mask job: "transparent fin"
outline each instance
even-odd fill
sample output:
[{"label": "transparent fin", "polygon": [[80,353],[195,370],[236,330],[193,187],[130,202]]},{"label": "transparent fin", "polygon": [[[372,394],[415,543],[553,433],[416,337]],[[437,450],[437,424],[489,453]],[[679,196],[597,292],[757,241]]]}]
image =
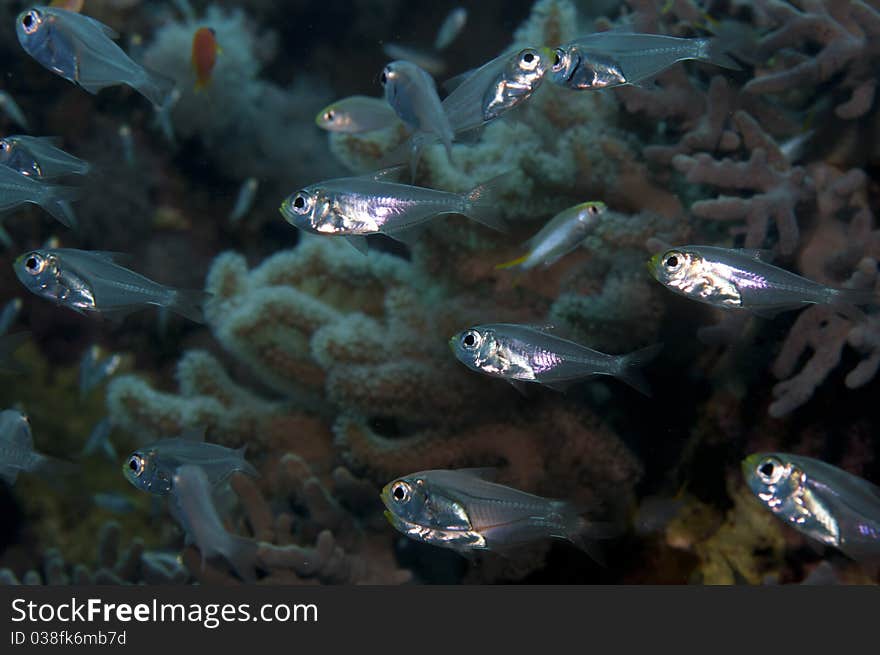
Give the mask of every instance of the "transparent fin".
[{"label": "transparent fin", "polygon": [[51,214],[57,220],[67,227],[76,227],[76,217],[69,203],[76,200],[81,197],[81,192],[78,188],[62,186],[47,187],[45,195],[39,203],[41,207]]},{"label": "transparent fin", "polygon": [[498,193],[509,178],[509,173],[505,173],[489,180],[475,187],[464,196],[467,205],[464,213],[470,218],[497,231],[506,232],[508,227],[501,216],[498,199]]},{"label": "transparent fin", "polygon": [[346,236],[345,240],[361,254],[366,255],[369,249],[367,240],[365,236]]},{"label": "transparent fin", "polygon": [[202,290],[186,289],[177,289],[174,293],[172,301],[167,305],[168,309],[197,323],[205,323],[204,308],[205,302],[210,298],[210,294]]},{"label": "transparent fin", "polygon": [[616,377],[649,398],[652,394],[649,385],[642,372],[641,368],[654,359],[659,354],[662,349],[662,344],[655,344],[646,348],[638,350],[628,354],[620,356],[618,372],[616,373]]},{"label": "transparent fin", "polygon": [[517,267],[524,263],[529,257],[531,253],[527,253],[513,260],[499,264],[495,266],[495,270],[502,270]]},{"label": "transparent fin", "polygon": [[157,110],[162,108],[166,101],[170,96],[175,86],[175,81],[151,70],[143,69],[143,78],[132,86],[149,100]]},{"label": "transparent fin", "polygon": [[711,38],[701,39],[698,45],[698,55],[696,59],[722,67],[733,70],[742,70],[741,65],[737,62],[725,52],[729,48],[725,40],[715,37],[709,37]]}]

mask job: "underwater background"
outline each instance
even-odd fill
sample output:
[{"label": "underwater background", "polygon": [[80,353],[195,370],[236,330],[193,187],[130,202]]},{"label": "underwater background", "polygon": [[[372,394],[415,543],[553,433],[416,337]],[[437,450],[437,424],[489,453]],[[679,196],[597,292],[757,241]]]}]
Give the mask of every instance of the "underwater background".
[{"label": "underwater background", "polygon": [[[874,583],[876,572],[810,540],[769,513],[747,486],[739,463],[753,452],[785,452],[816,458],[877,483],[880,312],[869,306],[860,321],[819,304],[769,317],[719,311],[671,293],[651,277],[644,264],[659,249],[682,243],[774,249],[774,264],[823,284],[879,289],[880,228],[876,227],[880,3],[869,0],[705,0],[405,2],[399,0],[172,2],[85,0],[82,11],[119,31],[119,44],[133,59],[177,81],[181,94],[163,127],[150,103],[125,85],[90,94],[43,68],[23,51],[15,35],[16,16],[30,4],[0,0],[0,86],[21,107],[30,134],[60,137],[65,150],[91,163],[71,231],[35,206],[4,213],[0,301],[22,300],[10,332],[30,333],[0,380],[1,405],[27,413],[37,451],[76,465],[19,476],[14,485],[0,481],[0,568],[3,581],[34,584],[239,582],[221,556],[204,561],[161,499],[134,488],[121,473],[127,454],[148,442],[203,428],[209,441],[245,451],[259,478],[233,475],[224,520],[229,531],[275,547],[262,553],[258,583],[552,583],[703,584]],[[510,231],[498,234],[460,216],[439,216],[410,245],[371,235],[366,256],[341,240],[303,234],[277,211],[284,197],[317,181],[378,170],[407,136],[401,125],[358,134],[323,131],[314,119],[332,100],[355,94],[379,97],[389,41],[430,52],[439,25],[460,4],[468,20],[452,45],[431,54],[438,85],[509,50],[560,44],[625,22],[639,32],[691,37],[715,34],[728,38],[741,71],[684,61],[658,74],[656,85],[576,92],[545,82],[527,103],[453,146],[452,163],[439,143],[424,149],[414,183],[460,193],[501,174],[506,182],[498,201]],[[390,480],[415,470],[498,466],[499,482],[543,496],[570,500],[594,517],[626,523],[624,531],[601,545],[601,563],[563,540],[542,540],[508,553],[466,556],[402,537],[385,519],[379,492]],[[466,369],[449,351],[448,338],[470,325],[500,322],[558,326],[572,340],[615,355],[662,342],[664,350],[646,368],[650,398],[608,377],[591,380],[562,393],[533,384],[525,396],[511,386]],[[16,256],[55,240],[64,247],[131,253],[134,270],[163,283],[209,291],[205,326],[150,308],[115,321],[80,315],[26,292],[12,270]],[[610,214],[579,248],[552,266],[518,273],[496,267],[521,255],[522,244],[559,211],[583,201],[603,201]],[[191,60],[193,33],[212,27],[219,49],[210,84],[196,92]],[[81,388],[81,363],[95,345],[120,360],[93,389]],[[102,420],[113,447],[83,452],[90,435]],[[257,189],[246,215],[229,219],[243,184]],[[0,113],[0,136],[23,132],[11,115]]]}]

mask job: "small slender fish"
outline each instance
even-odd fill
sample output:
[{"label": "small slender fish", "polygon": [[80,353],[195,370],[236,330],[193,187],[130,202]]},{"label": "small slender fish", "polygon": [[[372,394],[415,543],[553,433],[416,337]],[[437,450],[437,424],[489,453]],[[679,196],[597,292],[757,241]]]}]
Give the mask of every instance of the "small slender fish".
[{"label": "small slender fish", "polygon": [[583,550],[588,550],[587,539],[597,537],[599,525],[589,523],[571,503],[537,496],[492,482],[495,472],[491,469],[423,470],[394,480],[382,489],[381,498],[386,508],[385,515],[393,527],[413,540],[452,549],[463,554],[475,550],[503,551],[515,546],[551,537],[567,540]]},{"label": "small slender fish", "polygon": [[217,486],[228,478],[233,472],[238,471],[254,477],[259,477],[255,468],[244,459],[245,447],[233,449],[216,444],[204,442],[204,432],[190,431],[179,437],[164,439],[134,451],[123,464],[123,473],[127,480],[138,489],[157,495],[166,495],[172,491],[174,471],[184,465],[195,465],[203,469],[212,486]]},{"label": "small slender fish", "polygon": [[80,197],[82,191],[73,187],[49,184],[29,176],[24,175],[12,168],[5,166],[0,166],[0,212],[10,210],[25,204],[37,204],[49,213],[57,220],[69,228],[77,222],[69,204]]},{"label": "small slender fish", "polygon": [[560,391],[581,380],[600,375],[613,376],[646,395],[650,395],[649,388],[639,369],[655,357],[660,351],[660,345],[656,345],[624,355],[609,355],[551,334],[544,328],[513,324],[486,324],[469,328],[453,336],[449,343],[456,357],[471,370],[504,379],[520,390],[523,382],[539,383]]},{"label": "small slender fish", "polygon": [[25,130],[30,130],[26,117],[19,106],[8,92],[0,90],[0,109],[15,123]]},{"label": "small slender fish", "polygon": [[123,155],[123,159],[128,166],[133,166],[135,163],[135,149],[133,136],[131,128],[128,124],[122,124],[118,129],[118,133],[120,140],[121,147]]},{"label": "small slender fish", "polygon": [[33,293],[83,314],[90,312],[119,316],[141,309],[148,305],[164,306],[172,311],[193,321],[203,323],[204,319],[202,305],[209,295],[200,290],[178,289],[157,283],[116,263],[126,255],[103,251],[89,251],[65,248],[55,248],[29,251],[19,256],[14,263],[15,272],[21,282]]},{"label": "small slender fish", "polygon": [[854,306],[879,302],[871,289],[847,289],[828,287],[767,263],[768,254],[764,251],[701,246],[680,246],[653,255],[648,264],[649,270],[658,281],[672,291],[691,299],[723,309],[744,309],[760,315],[771,316],[781,311],[801,308],[810,304],[828,304],[850,315],[860,315]]},{"label": "small slender fish", "polygon": [[800,532],[815,540],[838,549],[854,560],[880,562],[880,487],[820,460],[807,457],[782,453],[756,453],[745,458],[742,463],[743,474],[750,489],[771,512]]},{"label": "small slender fish", "polygon": [[467,21],[467,9],[461,7],[457,7],[450,11],[439,28],[434,45],[434,49],[439,51],[446,48],[458,37],[465,26]]},{"label": "small slender fish", "polygon": [[48,457],[39,453],[34,450],[33,439],[29,422],[26,416],[17,410],[9,409],[0,412],[0,478],[4,479],[10,485],[14,484],[20,471],[31,472],[41,467],[49,461]]},{"label": "small slender fish", "polygon": [[608,88],[625,85],[641,85],[678,62],[688,60],[696,60],[739,71],[740,66],[732,59],[721,51],[720,41],[715,38],[681,38],[662,35],[606,31],[592,34],[557,48],[550,69],[550,79],[556,84],[577,90],[590,90]]},{"label": "small slender fish", "polygon": [[155,108],[154,125],[158,127],[168,142],[174,144],[176,141],[172,118],[171,114],[174,107],[179,101],[182,96],[182,92],[179,87],[175,86],[168,95],[161,107]]},{"label": "small slender fish", "polygon": [[81,398],[85,398],[93,389],[110,377],[117,371],[122,359],[121,355],[115,352],[104,357],[104,351],[96,344],[86,349],[80,361],[79,370],[79,388]]},{"label": "small slender fish", "polygon": [[137,506],[131,499],[124,495],[119,493],[112,493],[101,492],[93,494],[92,499],[95,506],[101,509],[118,514],[128,514],[135,510]]},{"label": "small slender fish", "polygon": [[403,60],[411,62],[432,75],[439,75],[446,71],[446,63],[437,53],[427,50],[392,42],[387,42],[383,44],[383,51],[386,56],[393,60]]},{"label": "small slender fish", "polygon": [[36,137],[21,135],[13,135],[0,139],[0,164],[13,169],[26,176],[48,180],[69,175],[87,175],[91,168],[89,163],[70,154],[57,147],[60,139],[53,137]]},{"label": "small slender fish", "polygon": [[202,90],[212,81],[212,73],[217,60],[217,55],[223,53],[216,39],[216,33],[214,29],[207,27],[201,27],[194,33],[191,52],[191,65],[196,76],[195,89],[196,93]]},{"label": "small slender fish", "polygon": [[387,128],[398,122],[397,115],[384,98],[375,98],[359,95],[355,95],[337,101],[327,106],[318,113],[315,119],[316,126],[328,131],[354,134]]},{"label": "small slender fish", "polygon": [[578,247],[607,212],[607,206],[601,202],[585,202],[560,212],[552,219],[534,236],[526,244],[528,250],[526,254],[509,262],[497,265],[496,269],[518,268],[525,271],[540,265],[547,268]]},{"label": "small slender fish", "polygon": [[254,202],[259,185],[259,181],[254,177],[250,177],[242,183],[234,206],[228,218],[231,223],[236,224],[250,212]]},{"label": "small slender fish", "polygon": [[82,451],[82,456],[86,457],[100,452],[112,461],[117,462],[118,458],[116,450],[110,438],[112,432],[113,426],[112,422],[109,417],[105,417],[96,424],[92,430],[88,439]]},{"label": "small slender fish", "polygon": [[160,107],[174,84],[171,80],[146,69],[134,61],[112,40],[119,36],[113,29],[88,16],[55,7],[36,6],[20,14],[17,19],[16,32],[22,48],[42,66],[93,94],[107,87],[123,84],[131,87],[146,97],[155,107]]},{"label": "small slender fish", "polygon": [[2,311],[0,311],[0,335],[4,335],[8,332],[10,327],[14,324],[18,317],[23,303],[20,298],[13,298],[4,305]]},{"label": "small slender fish", "polygon": [[173,474],[173,513],[180,523],[189,538],[201,551],[203,566],[207,559],[218,555],[223,557],[244,581],[255,581],[257,544],[255,541],[227,532],[218,513],[212,497],[213,486],[205,472],[199,465],[185,464],[176,469]]},{"label": "small slender fish", "polygon": [[452,161],[451,148],[454,134],[448,118],[442,107],[433,78],[424,70],[413,63],[403,60],[397,60],[388,64],[382,72],[380,80],[385,90],[385,99],[402,121],[416,131],[436,134],[444,145],[448,159]]},{"label": "small slender fish", "polygon": [[[498,217],[497,205],[493,200],[495,186],[504,179],[496,178],[478,186],[469,192],[460,194],[381,180],[381,172],[375,176],[343,178],[326,181],[303,189],[289,196],[283,201],[280,210],[287,222],[306,232],[331,236],[361,237],[371,234],[385,234],[395,239],[407,241],[407,231],[437,215],[459,213],[495,229],[504,229],[504,224]],[[358,247],[359,241],[351,241]]]}]

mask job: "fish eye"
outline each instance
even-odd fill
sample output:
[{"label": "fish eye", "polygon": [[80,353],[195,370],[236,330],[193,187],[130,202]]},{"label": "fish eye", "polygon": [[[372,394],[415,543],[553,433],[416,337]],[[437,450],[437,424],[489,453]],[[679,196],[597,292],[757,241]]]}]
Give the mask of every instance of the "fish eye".
[{"label": "fish eye", "polygon": [[23,14],[21,21],[22,26],[27,34],[31,34],[36,31],[41,21],[42,16],[39,11],[33,9]]},{"label": "fish eye", "polygon": [[684,259],[680,253],[670,252],[663,256],[663,266],[670,272],[675,272],[682,266]]},{"label": "fish eye", "polygon": [[144,459],[140,455],[134,454],[129,459],[126,465],[129,470],[133,473],[135,477],[140,477],[144,470]]},{"label": "fish eye", "polygon": [[407,482],[401,480],[394,482],[391,488],[391,496],[397,503],[405,503],[409,501],[411,497],[412,488]]},{"label": "fish eye", "polygon": [[389,72],[390,72],[388,67],[386,67],[382,72],[380,76],[380,82],[383,87],[385,86],[388,80],[389,76]]},{"label": "fish eye", "polygon": [[554,53],[554,59],[552,67],[554,71],[558,70],[561,66],[564,60],[565,56],[565,52],[561,48],[557,48]]},{"label": "fish eye", "polygon": [[0,150],[4,151],[8,151],[11,147],[9,143],[4,139],[5,140],[0,140]]},{"label": "fish eye", "polygon": [[35,253],[32,253],[27,256],[24,262],[25,269],[32,275],[36,275],[42,272],[45,267],[46,261],[43,257]]},{"label": "fish eye", "polygon": [[473,349],[479,346],[482,339],[481,335],[476,330],[468,330],[461,336],[461,344],[466,349]]},{"label": "fish eye", "polygon": [[325,112],[324,117],[325,121],[330,122],[334,120],[335,115],[333,111],[331,110],[327,110],[329,111]]},{"label": "fish eye", "polygon": [[781,461],[774,457],[768,457],[761,461],[756,470],[758,476],[764,484],[774,484],[779,480],[783,473],[784,467]]}]

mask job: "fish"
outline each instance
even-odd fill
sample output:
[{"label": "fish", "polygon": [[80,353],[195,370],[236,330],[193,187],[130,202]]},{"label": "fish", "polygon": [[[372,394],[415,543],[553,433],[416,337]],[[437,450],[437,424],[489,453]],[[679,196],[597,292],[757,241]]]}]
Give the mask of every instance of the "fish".
[{"label": "fish", "polygon": [[76,225],[76,220],[69,203],[80,198],[81,190],[75,187],[50,184],[23,174],[12,168],[5,166],[0,166],[0,212],[11,210],[26,204],[34,204],[39,206],[68,228]]},{"label": "fish", "polygon": [[755,453],[742,460],[741,468],[748,487],[763,505],[781,520],[808,537],[825,545],[834,547],[856,561],[876,563],[880,562],[880,487],[820,460],[808,457],[783,453]]},{"label": "fish", "polygon": [[513,547],[551,537],[567,540],[589,553],[588,539],[605,535],[601,524],[592,524],[582,517],[580,511],[570,502],[541,497],[493,482],[495,473],[493,469],[459,469],[455,470],[426,470],[400,477],[386,484],[380,494],[386,509],[384,514],[393,527],[411,539],[463,553],[482,550],[503,552]]},{"label": "fish", "polygon": [[770,255],[767,251],[690,245],[671,248],[653,255],[647,266],[655,279],[672,291],[696,301],[723,309],[748,310],[758,315],[771,317],[782,311],[802,308],[811,304],[830,305],[841,312],[858,318],[862,315],[855,306],[877,303],[877,297],[871,289],[848,289],[825,286],[768,263]]},{"label": "fish", "polygon": [[116,462],[118,457],[115,447],[110,438],[112,432],[113,424],[109,417],[105,417],[98,422],[93,428],[87,441],[82,450],[82,456],[86,457],[99,452],[106,456],[110,460]]},{"label": "fish", "polygon": [[227,532],[218,513],[212,497],[213,487],[204,469],[200,466],[192,464],[183,464],[174,470],[172,495],[173,507],[172,513],[180,523],[187,535],[187,539],[196,545],[201,553],[203,567],[207,559],[218,555],[224,557],[243,580],[251,582],[256,578],[257,543],[252,540]]},{"label": "fish", "polygon": [[325,107],[316,115],[315,122],[317,126],[327,131],[353,134],[387,128],[398,122],[397,114],[383,98],[375,98],[359,95],[355,95],[344,98]]},{"label": "fish", "polygon": [[387,42],[383,44],[383,53],[392,60],[403,60],[411,62],[432,75],[439,75],[446,71],[446,64],[442,58],[436,53],[425,49],[392,42]]},{"label": "fish", "polygon": [[123,474],[132,485],[141,490],[156,495],[166,495],[172,491],[175,470],[184,465],[196,465],[204,470],[212,486],[217,486],[226,480],[233,472],[238,471],[255,478],[259,476],[255,468],[244,459],[245,447],[233,449],[216,444],[204,442],[204,431],[189,431],[177,437],[163,439],[132,452],[123,464]]},{"label": "fish", "polygon": [[0,164],[13,169],[26,176],[46,180],[50,180],[70,175],[87,175],[92,168],[89,163],[72,155],[57,147],[60,139],[53,137],[36,137],[21,135],[11,135],[0,139]]},{"label": "fish", "polygon": [[551,266],[564,256],[578,247],[607,212],[607,205],[598,201],[589,201],[574,206],[559,213],[526,243],[528,249],[525,255],[508,262],[496,265],[496,269],[517,268],[524,271],[539,266],[546,268]]},{"label": "fish", "polygon": [[79,383],[80,397],[84,398],[93,389],[116,372],[122,359],[121,355],[114,353],[104,357],[102,349],[96,344],[86,349],[80,361],[79,370]]},{"label": "fish", "polygon": [[17,276],[24,286],[33,293],[82,314],[93,312],[109,316],[120,317],[149,305],[164,307],[195,322],[204,323],[203,304],[210,295],[200,290],[179,289],[160,284],[122,266],[118,262],[127,256],[120,253],[62,248],[49,248],[25,252],[16,259],[13,266]]},{"label": "fish", "polygon": [[159,128],[165,138],[169,143],[174,144],[176,140],[171,113],[183,94],[179,87],[175,86],[171,91],[161,107],[155,107],[154,125]]},{"label": "fish", "polygon": [[599,375],[613,376],[646,395],[650,395],[649,387],[639,369],[658,355],[661,348],[659,344],[624,355],[606,354],[551,334],[549,327],[536,327],[525,325],[496,323],[474,326],[460,332],[452,337],[448,343],[459,361],[472,370],[505,380],[522,391],[521,382],[538,383],[562,392],[575,382]]},{"label": "fish", "polygon": [[127,85],[145,97],[156,107],[160,107],[174,85],[173,81],[136,63],[112,40],[119,36],[112,28],[88,16],[55,7],[37,6],[18,14],[16,32],[21,47],[42,66],[93,94],[109,86]]},{"label": "fish", "polygon": [[443,144],[450,162],[452,158],[451,146],[454,134],[448,118],[442,107],[433,78],[424,70],[415,64],[404,60],[397,60],[386,65],[379,78],[385,91],[385,99],[402,121],[415,131],[435,134]]},{"label": "fish", "polygon": [[250,212],[254,202],[259,185],[259,181],[254,177],[250,177],[242,183],[237,196],[235,204],[228,218],[231,223],[237,223]]},{"label": "fish", "polygon": [[549,76],[555,84],[575,90],[589,90],[609,88],[626,85],[645,85],[658,74],[680,61],[695,60],[734,70],[742,68],[734,60],[722,51],[722,41],[714,37],[702,38],[682,38],[662,35],[615,31],[605,31],[586,36],[555,49]]},{"label": "fish", "polygon": [[123,494],[117,493],[98,492],[92,495],[92,501],[96,507],[117,514],[126,514],[134,511],[137,507],[135,503],[129,498]]},{"label": "fish", "polygon": [[0,335],[5,335],[8,331],[10,327],[14,324],[18,317],[23,304],[22,300],[19,298],[13,298],[4,305],[2,311],[0,311]]},{"label": "fish", "polygon": [[217,60],[217,55],[223,53],[217,41],[215,30],[209,27],[200,27],[194,34],[192,43],[191,56],[191,64],[196,76],[195,91],[201,91],[211,82],[213,70]]},{"label": "fish", "polygon": [[455,213],[462,214],[491,228],[504,231],[505,225],[499,217],[497,205],[494,200],[496,187],[506,176],[500,176],[461,194],[386,181],[381,172],[372,176],[338,178],[307,187],[287,197],[279,209],[287,222],[306,232],[329,236],[347,236],[358,249],[364,249],[363,242],[350,237],[362,237],[372,234],[384,234],[407,243],[413,234],[411,230],[437,215]]},{"label": "fish", "polygon": [[12,409],[7,409],[0,412],[0,477],[10,485],[15,483],[20,472],[32,472],[44,466],[50,458],[34,450],[33,439],[30,424],[26,416],[19,411]]},{"label": "fish", "polygon": [[25,130],[29,130],[29,124],[23,112],[12,96],[8,92],[0,90],[0,109],[6,114],[9,119]]},{"label": "fish", "polygon": [[127,124],[121,124],[117,131],[119,138],[124,162],[129,166],[134,166],[135,162],[135,149],[133,135],[131,127]]},{"label": "fish", "polygon": [[438,30],[434,44],[434,49],[438,51],[445,49],[459,36],[466,24],[468,15],[467,9],[463,7],[456,7],[449,12]]}]

